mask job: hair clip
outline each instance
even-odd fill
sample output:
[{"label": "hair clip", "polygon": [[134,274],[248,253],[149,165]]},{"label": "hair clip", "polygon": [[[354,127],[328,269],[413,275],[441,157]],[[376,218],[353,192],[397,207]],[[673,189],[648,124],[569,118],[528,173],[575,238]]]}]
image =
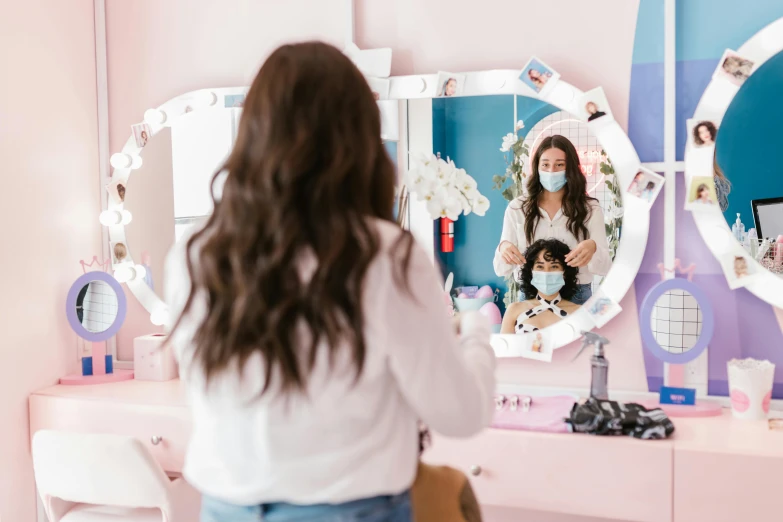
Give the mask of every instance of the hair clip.
[{"label": "hair clip", "polygon": [[503,395],[498,395],[496,396],[495,397],[495,409],[498,411],[502,410],[505,405],[507,401],[506,397]]},{"label": "hair clip", "polygon": [[519,397],[517,396],[512,396],[510,399],[510,410],[515,412],[518,408],[519,404]]}]

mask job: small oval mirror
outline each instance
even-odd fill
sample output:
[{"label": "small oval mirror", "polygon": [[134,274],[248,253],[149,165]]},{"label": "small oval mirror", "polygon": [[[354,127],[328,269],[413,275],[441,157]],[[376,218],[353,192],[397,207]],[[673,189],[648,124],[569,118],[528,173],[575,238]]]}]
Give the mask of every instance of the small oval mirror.
[{"label": "small oval mirror", "polygon": [[681,354],[693,349],[697,342],[702,330],[702,313],[698,301],[688,292],[679,288],[668,291],[657,299],[650,316],[650,323],[654,338],[662,349],[670,353]]},{"label": "small oval mirror", "polygon": [[684,364],[694,360],[705,350],[712,337],[714,326],[712,307],[708,298],[699,286],[685,279],[674,278],[660,282],[647,293],[642,304],[639,316],[642,338],[645,348],[661,361],[672,364]]},{"label": "small oval mirror", "polygon": [[77,279],[70,289],[66,301],[66,314],[71,327],[77,335],[88,341],[95,342],[105,341],[116,334],[124,321],[126,312],[126,300],[124,292],[118,281],[110,275],[104,272],[95,271],[86,273]]}]

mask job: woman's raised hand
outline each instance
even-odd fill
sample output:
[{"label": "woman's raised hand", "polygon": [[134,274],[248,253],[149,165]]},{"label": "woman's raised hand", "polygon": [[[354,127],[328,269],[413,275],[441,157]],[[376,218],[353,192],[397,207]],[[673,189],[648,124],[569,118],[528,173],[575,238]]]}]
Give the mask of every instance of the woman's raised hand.
[{"label": "woman's raised hand", "polygon": [[522,253],[518,249],[517,247],[508,241],[503,241],[500,246],[500,252],[503,259],[505,263],[512,265],[525,265],[525,259]]},{"label": "woman's raised hand", "polygon": [[591,260],[597,249],[596,241],[589,239],[579,243],[577,246],[566,255],[565,260],[568,266],[573,267],[582,267],[587,265]]}]

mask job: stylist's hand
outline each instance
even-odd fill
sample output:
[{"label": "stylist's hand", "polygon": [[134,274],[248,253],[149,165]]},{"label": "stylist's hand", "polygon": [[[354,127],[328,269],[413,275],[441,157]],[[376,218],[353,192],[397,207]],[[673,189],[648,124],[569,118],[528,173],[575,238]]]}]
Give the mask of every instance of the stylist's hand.
[{"label": "stylist's hand", "polygon": [[525,265],[525,259],[522,253],[518,249],[517,247],[508,241],[503,241],[499,248],[500,253],[505,263],[512,265]]},{"label": "stylist's hand", "polygon": [[566,255],[565,260],[567,265],[571,267],[577,267],[577,268],[586,266],[591,260],[597,249],[596,241],[589,239],[580,243]]}]

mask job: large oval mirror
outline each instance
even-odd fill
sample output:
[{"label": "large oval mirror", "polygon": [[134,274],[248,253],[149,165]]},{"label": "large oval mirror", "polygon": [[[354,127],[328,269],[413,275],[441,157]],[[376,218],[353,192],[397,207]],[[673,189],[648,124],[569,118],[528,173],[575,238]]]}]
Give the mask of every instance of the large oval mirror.
[{"label": "large oval mirror", "polygon": [[783,128],[779,125],[783,118],[783,103],[779,100],[783,89],[783,51],[771,58],[743,82],[727,110],[720,125],[716,141],[716,173],[715,178],[721,210],[734,236],[743,246],[747,254],[773,273],[783,275],[783,248],[778,246],[778,238],[783,236],[783,181],[778,164],[769,154],[778,149],[783,141]]},{"label": "large oval mirror", "polygon": [[[498,304],[503,319],[496,332],[506,334],[536,332],[573,315],[596,291],[610,269],[622,236],[623,196],[608,158],[585,116],[571,114],[537,98],[510,96],[470,96],[434,99],[432,103],[433,150],[476,179],[478,191],[489,199],[489,209],[483,217],[474,213],[459,217],[453,224],[453,246],[438,249],[437,255],[445,273],[454,273],[455,301],[458,310],[478,309],[493,301],[484,293],[476,296],[482,287],[488,286],[499,294]],[[532,187],[540,201],[546,198],[547,189],[542,186],[549,171],[565,171],[570,161],[582,180],[571,179],[566,184],[562,203],[534,209],[537,225],[529,240],[524,224],[530,215],[524,204]],[[593,259],[581,267],[569,266],[569,254],[584,240],[592,239],[597,252],[587,252]],[[561,205],[583,208],[579,218],[584,227],[578,240],[569,229]],[[532,161],[542,143],[551,148],[540,155],[538,168],[533,169]],[[516,114],[516,132],[510,133],[509,124]],[[524,256],[524,262],[507,259],[519,255]]]}]

